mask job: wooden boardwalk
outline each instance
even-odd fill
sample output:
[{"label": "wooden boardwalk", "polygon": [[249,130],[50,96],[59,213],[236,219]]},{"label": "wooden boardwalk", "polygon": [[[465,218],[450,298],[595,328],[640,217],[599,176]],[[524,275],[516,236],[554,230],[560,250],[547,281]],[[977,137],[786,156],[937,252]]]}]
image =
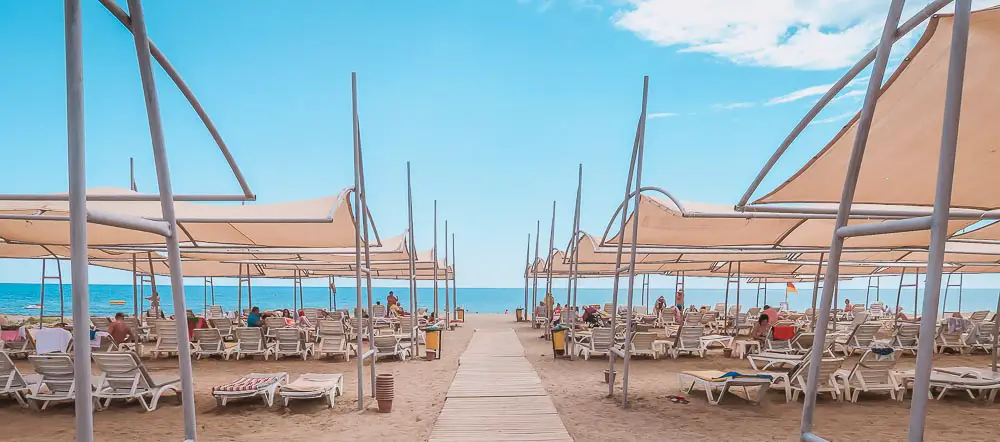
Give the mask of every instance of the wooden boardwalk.
[{"label": "wooden boardwalk", "polygon": [[474,334],[467,349],[460,358],[458,371],[449,389],[445,403],[432,431],[429,441],[572,441],[532,365],[524,357],[524,349],[512,329],[478,329]]}]

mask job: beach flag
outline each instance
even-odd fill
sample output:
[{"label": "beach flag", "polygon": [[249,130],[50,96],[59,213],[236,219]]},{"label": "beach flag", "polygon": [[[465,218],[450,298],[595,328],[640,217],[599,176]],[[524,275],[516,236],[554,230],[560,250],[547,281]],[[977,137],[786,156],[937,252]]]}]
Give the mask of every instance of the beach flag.
[{"label": "beach flag", "polygon": [[786,293],[793,293],[797,294],[797,290],[793,283],[792,282],[788,282],[786,286]]}]

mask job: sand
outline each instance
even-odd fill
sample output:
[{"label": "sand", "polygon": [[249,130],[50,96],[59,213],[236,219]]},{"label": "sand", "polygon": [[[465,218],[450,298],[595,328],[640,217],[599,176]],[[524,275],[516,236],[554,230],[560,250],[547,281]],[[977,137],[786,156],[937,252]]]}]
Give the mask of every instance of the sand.
[{"label": "sand", "polygon": [[[634,359],[630,366],[629,410],[621,407],[621,380],[617,382],[614,400],[608,398],[602,372],[609,367],[607,357],[572,361],[552,358],[551,342],[538,338],[542,333],[525,324],[517,324],[517,332],[526,349],[526,355],[538,372],[571,435],[578,441],[705,440],[755,441],[768,440],[791,441],[798,439],[802,402],[786,404],[783,390],[772,390],[761,405],[754,405],[738,397],[728,397],[718,406],[708,405],[704,392],[696,391],[687,397],[691,401],[687,405],[671,403],[665,396],[680,394],[676,378],[677,372],[696,369],[751,369],[747,361],[722,357],[721,351],[712,351],[706,359],[683,355],[678,359]],[[834,402],[828,395],[819,399],[814,431],[830,440],[904,440],[908,426],[909,398],[904,402],[891,401],[887,395],[863,394],[857,404]],[[924,440],[1000,440],[1000,405],[986,404],[955,396],[930,403]],[[986,367],[990,357],[980,353],[976,356],[935,355],[935,365]],[[900,362],[900,368],[913,368],[915,357],[907,355]],[[618,359],[616,366],[620,378],[622,359]],[[853,363],[861,356],[855,356],[844,364]]]},{"label": "sand", "polygon": [[[357,411],[357,360],[325,359],[320,361],[285,358],[279,361],[245,360],[203,360],[194,362],[198,433],[200,441],[291,440],[328,441],[341,440],[377,440],[400,441],[426,440],[443,405],[446,393],[456,373],[458,357],[468,344],[476,324],[507,322],[502,315],[471,317],[470,324],[444,334],[442,359],[434,361],[416,360],[401,362],[383,358],[378,364],[378,373],[395,373],[395,399],[392,413],[378,414],[375,400],[366,400],[367,410]],[[293,401],[289,410],[276,405],[269,410],[260,398],[231,402],[224,408],[218,408],[210,393],[213,386],[231,381],[246,373],[287,371],[292,379],[304,372],[340,373],[344,375],[345,395],[337,398],[335,409],[328,409],[323,401]],[[179,441],[183,439],[182,409],[174,398],[165,396],[157,410],[147,413],[138,405],[117,401],[107,410],[95,413],[95,440]],[[9,441],[71,440],[74,434],[73,405],[68,403],[41,412],[20,408],[14,400],[0,399],[1,440]],[[154,374],[174,374],[178,372],[176,358],[144,361]],[[31,373],[30,364],[20,359],[16,364],[25,373]]]}]

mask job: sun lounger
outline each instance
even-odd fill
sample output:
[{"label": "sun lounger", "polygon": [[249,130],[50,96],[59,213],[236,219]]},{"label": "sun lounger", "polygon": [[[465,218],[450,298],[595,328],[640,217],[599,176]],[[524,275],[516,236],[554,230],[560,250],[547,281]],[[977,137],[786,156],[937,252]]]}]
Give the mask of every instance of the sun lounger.
[{"label": "sun lounger", "polygon": [[[713,405],[718,405],[725,395],[731,388],[738,387],[742,388],[747,399],[754,403],[759,403],[768,390],[772,383],[773,377],[766,374],[743,374],[732,372],[727,373],[720,371],[709,370],[705,371],[686,371],[678,374],[678,382],[683,393],[688,394],[693,390],[695,386],[699,386],[706,391],[709,403]],[[752,397],[747,388],[758,388],[756,396]]]},{"label": "sun lounger", "polygon": [[156,342],[154,347],[151,351],[153,358],[157,358],[160,354],[164,354],[168,356],[178,353],[178,343],[176,322],[171,320],[159,320],[154,321],[156,332]]},{"label": "sun lounger", "polygon": [[886,391],[894,401],[897,397],[897,393],[902,394],[903,386],[901,381],[897,379],[894,370],[896,363],[896,351],[888,355],[879,355],[869,349],[852,368],[839,370],[834,376],[843,381],[845,389],[845,396],[849,397],[852,403],[856,403],[861,392]]},{"label": "sun lounger", "polygon": [[237,360],[244,356],[263,356],[265,361],[274,351],[274,344],[266,342],[261,328],[257,327],[242,327],[236,329],[237,344],[234,348],[230,350],[232,354],[235,354]]},{"label": "sun lounger", "polygon": [[654,350],[653,343],[656,339],[656,333],[652,332],[634,332],[632,335],[632,339],[628,349],[633,356],[638,355],[649,356],[654,359],[658,359],[658,352]]},{"label": "sun lounger", "polygon": [[996,322],[981,322],[973,324],[972,330],[966,335],[965,342],[969,349],[971,354],[977,350],[981,350],[989,354],[992,352],[993,344],[993,337],[996,326]]},{"label": "sun lounger", "polygon": [[210,328],[206,329],[193,329],[193,336],[194,341],[192,344],[193,354],[199,360],[203,357],[209,357],[219,355],[228,361],[230,354],[229,348],[227,349],[220,330],[215,328]]},{"label": "sun lounger", "polygon": [[920,324],[912,323],[901,323],[892,335],[891,346],[897,350],[908,351],[915,355],[919,345],[919,336]]},{"label": "sun lounger", "polygon": [[230,399],[249,398],[259,396],[263,398],[268,407],[273,405],[274,397],[277,390],[280,386],[288,382],[288,374],[284,372],[279,372],[275,373],[251,373],[233,382],[212,388],[212,394],[221,408],[225,406]]},{"label": "sun lounger", "polygon": [[136,354],[130,353],[93,353],[92,358],[96,368],[104,374],[98,378],[96,391],[94,397],[99,400],[103,399],[102,408],[106,408],[113,399],[135,400],[139,402],[147,412],[155,410],[162,394],[171,390],[180,400],[180,379],[176,377],[155,377],[151,375]]},{"label": "sun lounger", "polygon": [[91,316],[90,321],[96,329],[100,330],[104,330],[106,331],[111,324],[111,320],[107,317],[97,316]]},{"label": "sun lounger", "polygon": [[957,330],[953,332],[949,331],[947,324],[938,325],[938,328],[934,343],[936,353],[942,353],[946,349],[951,349],[957,351],[960,355],[964,353],[967,346],[963,338],[963,332]]},{"label": "sun lounger", "polygon": [[384,357],[394,357],[403,362],[410,353],[410,348],[403,346],[400,337],[393,335],[383,335],[381,336],[375,336],[373,344],[376,359]]},{"label": "sun lounger", "polygon": [[[830,393],[834,400],[843,400],[841,393],[841,387],[835,375],[840,368],[844,360],[841,358],[824,358],[822,360],[819,372],[816,394]],[[807,359],[797,371],[796,375],[790,379],[790,388],[792,391],[792,401],[797,401],[800,394],[805,392],[807,387],[809,372],[808,366],[810,361]]]},{"label": "sun lounger", "polygon": [[24,395],[36,389],[40,378],[38,375],[22,375],[6,352],[0,352],[0,396],[11,396],[23,407],[27,407],[28,405],[24,398]]},{"label": "sun lounger", "polygon": [[40,376],[37,388],[26,395],[26,399],[31,403],[36,405],[40,404],[40,409],[44,410],[51,402],[75,401],[76,386],[74,376],[74,366],[71,357],[66,354],[46,354],[44,355],[30,355],[29,359],[35,372]]},{"label": "sun lounger", "polygon": [[307,361],[308,356],[313,352],[313,343],[304,341],[298,329],[294,328],[284,328],[275,331],[276,341],[274,345],[274,355],[276,360],[285,355],[298,356]]},{"label": "sun lounger", "polygon": [[307,373],[299,376],[295,381],[281,386],[278,394],[283,400],[283,406],[288,407],[289,402],[293,399],[311,399],[327,397],[330,409],[334,407],[335,397],[343,394],[343,374],[325,374]]},{"label": "sun lounger", "polygon": [[686,317],[686,321],[681,326],[674,341],[670,342],[667,347],[670,354],[673,359],[677,359],[681,351],[696,354],[700,357],[704,357],[707,350],[705,344],[701,339],[703,335],[704,329],[700,322],[688,321]]},{"label": "sun lounger", "polygon": [[[959,391],[964,392],[973,400],[978,398],[985,397],[991,402],[994,400],[1000,387],[1000,380],[992,379],[982,379],[951,374],[935,370],[931,372],[929,397],[939,400],[951,391]],[[896,372],[903,383],[905,389],[912,390],[915,375],[913,370]],[[903,400],[905,395],[900,395],[899,400]],[[938,390],[937,396],[934,395],[934,389]]]},{"label": "sun lounger", "polygon": [[875,341],[875,337],[882,325],[878,323],[863,323],[854,328],[849,334],[841,338],[834,340],[835,344],[841,346],[841,351],[845,357],[851,355],[858,350],[864,350],[870,347]]},{"label": "sun lounger", "polygon": [[611,347],[614,343],[614,333],[612,329],[608,327],[599,327],[591,330],[591,334],[589,338],[584,338],[577,347],[580,355],[587,361],[592,355],[602,355],[609,356]]},{"label": "sun lounger", "polygon": [[986,321],[991,311],[985,310],[980,311],[974,311],[968,318],[970,322],[975,323]]},{"label": "sun lounger", "polygon": [[218,330],[221,336],[225,340],[234,340],[235,338],[234,332],[235,328],[235,324],[233,323],[232,319],[223,317],[209,319],[208,322],[209,326]]},{"label": "sun lounger", "polygon": [[216,319],[221,318],[225,316],[222,306],[214,305],[209,305],[206,310],[205,315],[206,319]]}]

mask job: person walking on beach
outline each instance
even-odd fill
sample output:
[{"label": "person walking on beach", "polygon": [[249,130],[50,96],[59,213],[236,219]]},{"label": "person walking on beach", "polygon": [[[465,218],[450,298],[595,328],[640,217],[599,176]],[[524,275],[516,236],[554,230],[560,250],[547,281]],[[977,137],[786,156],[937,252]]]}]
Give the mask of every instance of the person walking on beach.
[{"label": "person walking on beach", "polygon": [[661,312],[666,308],[666,302],[664,296],[660,296],[655,302],[653,310],[653,314],[655,317],[659,317]]}]

